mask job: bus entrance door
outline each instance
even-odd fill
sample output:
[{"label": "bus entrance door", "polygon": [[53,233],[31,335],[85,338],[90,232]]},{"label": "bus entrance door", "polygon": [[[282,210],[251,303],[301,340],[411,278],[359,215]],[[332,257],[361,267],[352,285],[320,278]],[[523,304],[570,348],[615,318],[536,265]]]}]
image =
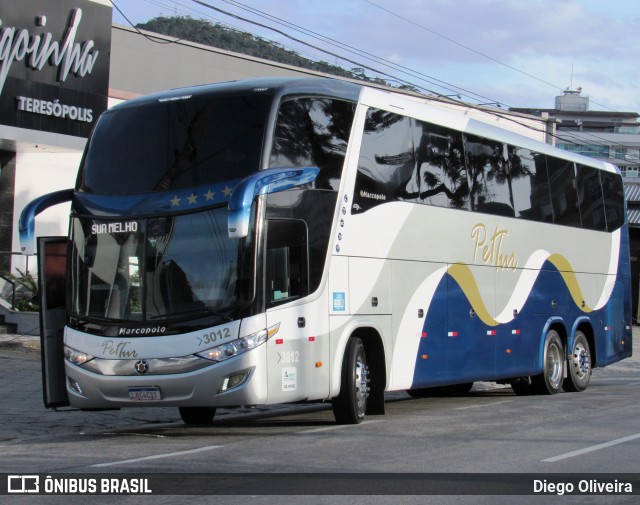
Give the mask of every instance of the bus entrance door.
[{"label": "bus entrance door", "polygon": [[40,307],[40,325],[43,395],[45,407],[50,408],[68,406],[69,402],[66,387],[66,381],[64,365],[64,328],[66,320],[66,268],[68,245],[68,237],[40,237],[37,243],[37,248]]}]

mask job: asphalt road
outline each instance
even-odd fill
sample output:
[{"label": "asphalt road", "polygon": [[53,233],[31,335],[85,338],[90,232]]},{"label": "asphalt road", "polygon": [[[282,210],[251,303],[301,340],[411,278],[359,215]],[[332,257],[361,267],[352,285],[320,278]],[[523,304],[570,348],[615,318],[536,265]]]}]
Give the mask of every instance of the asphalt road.
[{"label": "asphalt road", "polygon": [[[584,393],[563,393],[553,396],[516,396],[509,387],[479,382],[465,397],[412,399],[403,392],[388,394],[386,416],[369,416],[360,426],[336,426],[330,407],[324,404],[220,411],[211,427],[186,427],[180,420],[176,409],[129,409],[103,412],[47,411],[42,407],[39,354],[22,346],[0,346],[0,395],[4,402],[0,417],[0,474],[51,474],[130,475],[189,473],[210,475],[215,483],[213,494],[228,492],[248,494],[227,496],[190,496],[189,503],[216,503],[472,503],[638,503],[638,495],[570,496],[465,496],[386,496],[384,479],[391,475],[450,473],[460,475],[460,493],[469,493],[468,475],[485,473],[504,476],[506,487],[511,474],[534,474],[542,478],[568,473],[624,482],[628,473],[640,474],[640,358],[634,357],[594,372],[589,388]],[[269,473],[335,474],[321,485],[349,486],[349,496],[324,495],[322,486],[315,496],[304,496],[308,482],[292,483],[282,496],[264,496],[260,486],[274,483]],[[150,497],[75,497],[29,496],[29,503],[68,503],[75,498],[80,504],[92,499],[107,503],[175,503],[176,497],[157,495]],[[169,481],[177,492],[192,492],[187,476]],[[238,490],[242,482],[220,474],[265,476]],[[24,503],[25,496],[3,496],[0,500]],[[355,472],[368,477],[339,483]],[[389,483],[391,490],[400,490],[398,481]]]}]

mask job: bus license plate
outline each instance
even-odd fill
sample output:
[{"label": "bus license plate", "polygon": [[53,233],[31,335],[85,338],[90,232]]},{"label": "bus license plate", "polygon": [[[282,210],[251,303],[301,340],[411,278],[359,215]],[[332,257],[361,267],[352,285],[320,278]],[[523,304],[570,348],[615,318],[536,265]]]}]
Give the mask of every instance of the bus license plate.
[{"label": "bus license plate", "polygon": [[161,400],[162,398],[161,392],[159,387],[130,387],[128,390],[130,400],[139,401],[148,401]]}]

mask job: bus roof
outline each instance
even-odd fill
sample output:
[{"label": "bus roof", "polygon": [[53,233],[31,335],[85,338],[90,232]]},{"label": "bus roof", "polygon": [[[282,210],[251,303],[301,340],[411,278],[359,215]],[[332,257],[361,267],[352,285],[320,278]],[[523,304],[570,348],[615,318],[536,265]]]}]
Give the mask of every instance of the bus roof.
[{"label": "bus roof", "polygon": [[[208,95],[248,93],[253,92],[270,94],[274,96],[297,95],[322,95],[335,97],[356,102],[360,100],[363,104],[401,113],[426,121],[434,122],[463,132],[485,137],[526,148],[611,172],[620,171],[612,164],[556,148],[549,144],[469,116],[462,111],[458,112],[441,108],[430,103],[438,100],[427,96],[421,97],[406,93],[401,90],[382,89],[335,78],[283,77],[267,77],[177,88],[136,98],[114,106],[110,110],[142,106],[154,103],[186,99],[196,96],[202,98]],[[499,116],[508,118],[513,115],[501,111]],[[497,113],[486,112],[493,115]]]},{"label": "bus roof", "polygon": [[109,110],[141,106],[157,102],[164,102],[189,98],[193,96],[204,97],[208,95],[259,92],[282,96],[287,95],[304,95],[308,94],[333,96],[347,100],[357,101],[362,88],[362,85],[336,79],[326,78],[300,78],[259,78],[208,84],[172,89],[139,97],[114,106]]},{"label": "bus roof", "polygon": [[[557,157],[610,172],[619,173],[616,166],[606,162],[561,149],[549,144],[510,130],[469,116],[463,110],[457,111],[449,109],[444,109],[428,102],[438,102],[428,97],[419,99],[405,94],[364,87],[359,100],[365,105],[403,114],[428,122],[432,122],[452,129],[529,149],[538,152]],[[497,114],[502,118],[510,119],[513,115],[515,121],[523,115],[514,115],[506,113],[485,112],[493,117]]]}]

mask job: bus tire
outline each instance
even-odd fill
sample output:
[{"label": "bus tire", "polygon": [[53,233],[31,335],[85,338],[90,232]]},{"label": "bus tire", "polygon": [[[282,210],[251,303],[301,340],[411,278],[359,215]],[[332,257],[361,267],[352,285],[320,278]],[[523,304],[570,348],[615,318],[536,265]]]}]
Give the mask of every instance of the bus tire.
[{"label": "bus tire", "polygon": [[366,359],[365,348],[360,338],[355,337],[350,339],[345,350],[342,367],[340,392],[338,396],[332,399],[332,405],[335,418],[338,424],[359,424],[365,416],[369,391],[369,370]]},{"label": "bus tire", "polygon": [[184,423],[188,425],[207,425],[212,423],[216,409],[212,407],[179,407],[179,413]]},{"label": "bus tire", "polygon": [[562,388],[564,376],[565,356],[563,343],[558,333],[554,330],[549,330],[545,338],[543,357],[543,370],[541,374],[532,377],[532,385],[536,393],[541,394],[557,394]]},{"label": "bus tire", "polygon": [[564,390],[570,392],[579,392],[583,391],[588,387],[592,370],[592,364],[589,343],[584,333],[578,330],[574,337],[571,351],[567,361],[567,376],[563,383]]}]

